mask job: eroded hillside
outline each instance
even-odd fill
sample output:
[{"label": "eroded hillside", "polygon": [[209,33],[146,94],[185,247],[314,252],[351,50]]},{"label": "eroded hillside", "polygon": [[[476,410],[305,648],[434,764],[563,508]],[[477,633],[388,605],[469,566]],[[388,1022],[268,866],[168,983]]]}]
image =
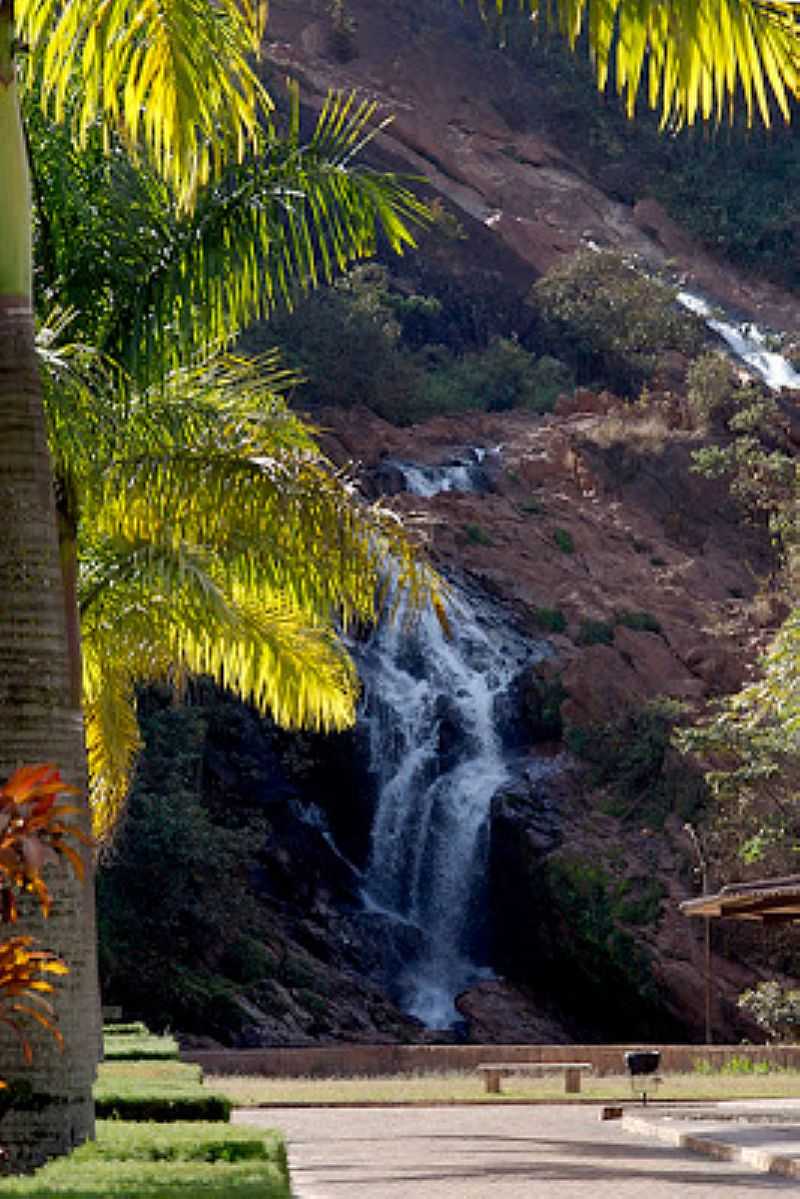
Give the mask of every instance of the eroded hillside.
[{"label": "eroded hillside", "polygon": [[[464,1037],[493,1041],[702,1037],[703,975],[701,933],[678,913],[678,902],[697,891],[696,858],[684,824],[701,825],[706,803],[700,772],[672,747],[672,730],[739,685],[786,611],[775,582],[776,556],[765,527],[732,499],[724,479],[713,481],[694,471],[693,452],[730,439],[724,420],[707,420],[688,399],[690,358],[716,347],[713,341],[638,358],[635,345],[612,373],[612,353],[555,333],[530,295],[537,278],[588,246],[613,249],[780,331],[798,327],[797,298],[703,250],[670,216],[653,192],[647,162],[633,171],[630,145],[582,156],[585,100],[570,100],[569,82],[498,52],[455,3],[405,5],[387,0],[347,0],[348,25],[335,27],[325,4],[273,0],[266,70],[276,88],[286,70],[300,77],[306,103],[318,106],[329,88],[354,88],[394,119],[374,146],[376,160],[428,178],[437,218],[419,247],[374,288],[352,285],[346,309],[313,305],[254,334],[256,344],[279,342],[311,379],[296,403],[311,412],[327,453],[419,528],[444,575],[494,598],[520,633],[549,648],[519,680],[508,722],[515,778],[493,802],[489,860],[489,961],[494,974],[458,998]],[[336,738],[288,737],[199,685],[187,716],[155,696],[144,704],[149,743],[128,821],[102,887],[105,997],[198,1038],[242,1045],[338,1040],[423,1039],[432,1034],[400,1012],[385,992],[380,928],[362,918],[362,869],[368,856],[373,797],[360,733]],[[752,1037],[734,1002],[759,967],[751,942],[721,935],[715,939],[716,1038]],[[156,887],[165,865],[189,881],[174,892],[169,929],[185,949],[180,970],[158,949],[156,927],[140,953],[141,921],[126,905],[126,893]],[[797,454],[797,399],[788,394],[779,409],[780,445]],[[430,480],[440,467],[457,469],[460,486],[408,490],[409,467]],[[497,389],[469,405],[504,410],[459,412],[459,395],[473,376]],[[608,142],[610,124],[596,123],[596,142]],[[453,413],[422,419],[440,404]]]}]

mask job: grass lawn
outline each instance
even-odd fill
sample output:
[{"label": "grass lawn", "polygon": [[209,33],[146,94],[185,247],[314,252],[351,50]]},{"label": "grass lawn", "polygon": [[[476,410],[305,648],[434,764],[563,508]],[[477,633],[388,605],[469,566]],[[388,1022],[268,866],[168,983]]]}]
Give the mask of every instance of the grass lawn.
[{"label": "grass lawn", "polygon": [[[207,1081],[218,1092],[229,1097],[235,1106],[266,1106],[288,1103],[313,1105],[375,1103],[494,1103],[512,1100],[551,1101],[600,1101],[630,1100],[633,1094],[628,1076],[583,1077],[581,1095],[565,1096],[563,1078],[559,1075],[536,1079],[524,1076],[511,1076],[502,1081],[502,1095],[486,1095],[482,1079],[474,1073],[455,1072],[436,1074],[322,1079],[308,1078],[274,1078],[214,1075]],[[800,1098],[800,1073],[776,1070],[769,1073],[701,1073],[666,1075],[655,1093],[649,1092],[656,1100],[688,1100],[707,1101],[761,1098]]]},{"label": "grass lawn", "polygon": [[177,1059],[179,1051],[177,1043],[173,1037],[146,1033],[136,1034],[119,1034],[107,1030],[104,1034],[104,1052],[106,1060]]},{"label": "grass lawn", "polygon": [[[144,1087],[148,1092],[168,1096],[180,1092],[195,1092],[206,1085],[202,1080],[202,1071],[200,1066],[175,1060],[151,1060],[140,1062],[121,1060],[101,1062],[99,1066],[95,1094],[96,1098],[104,1098],[110,1094],[131,1094],[141,1092]],[[213,1079],[208,1085],[208,1089],[218,1090]]]},{"label": "grass lawn", "polygon": [[118,1060],[100,1063],[94,1093],[98,1116],[126,1120],[227,1120],[229,1116],[229,1102],[214,1084],[204,1085],[200,1067],[172,1060],[148,1060],[136,1061]]},{"label": "grass lawn", "polygon": [[290,1199],[284,1143],[278,1134],[220,1124],[189,1124],[153,1125],[115,1121],[99,1121],[96,1142],[84,1144],[67,1158],[54,1160],[30,1176],[0,1179],[0,1196],[23,1196],[27,1199],[55,1199],[59,1196],[71,1196],[75,1199],[277,1199]]}]

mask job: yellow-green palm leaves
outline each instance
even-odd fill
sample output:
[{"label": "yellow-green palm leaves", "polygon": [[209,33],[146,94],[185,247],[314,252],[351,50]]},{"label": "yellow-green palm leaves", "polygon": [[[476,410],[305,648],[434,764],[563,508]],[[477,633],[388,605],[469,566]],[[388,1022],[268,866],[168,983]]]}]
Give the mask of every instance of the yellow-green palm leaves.
[{"label": "yellow-green palm leaves", "polygon": [[255,319],[268,316],[277,304],[290,305],[297,296],[331,280],[353,262],[374,254],[379,237],[398,254],[414,243],[412,227],[427,220],[428,209],[400,176],[367,168],[355,159],[382,126],[374,122],[376,105],[349,95],[329,95],[308,138],[301,137],[297,91],[293,89],[288,125],[266,133],[261,157],[229,170],[199,194],[193,212],[170,216],[166,193],[158,204],[158,183],[151,182],[151,212],[155,218],[148,231],[150,268],[130,293],[108,333],[106,348],[139,378],[153,378],[154,370],[174,369],[201,345],[204,351],[227,342]]},{"label": "yellow-green palm leaves", "polygon": [[275,363],[229,359],[174,374],[160,388],[139,397],[63,386],[50,390],[49,403],[58,473],[79,509],[80,601],[84,664],[84,696],[94,809],[98,832],[107,833],[121,807],[138,744],[134,687],[161,678],[179,685],[188,674],[209,674],[288,728],[344,728],[354,720],[358,679],[337,629],[357,628],[375,619],[388,588],[390,567],[414,606],[436,596],[434,578],[391,513],[358,502],[348,481],[321,457],[307,428],[289,413],[279,393],[291,380]]},{"label": "yellow-green palm leaves", "polygon": [[15,9],[20,35],[29,45],[32,68],[40,83],[42,99],[60,121],[68,112],[80,141],[98,121],[120,132],[133,152],[142,147],[183,203],[191,203],[198,186],[207,181],[223,161],[243,157],[247,148],[259,145],[261,115],[272,106],[254,70],[253,60],[259,53],[267,6],[256,0],[102,0],[16,0]]},{"label": "yellow-green palm leaves", "polygon": [[[583,34],[595,63],[599,87],[605,88],[610,78],[626,97],[628,110],[632,115],[638,94],[644,89],[650,106],[661,110],[663,121],[676,126],[693,123],[698,117],[720,121],[732,111],[735,102],[742,101],[751,120],[755,110],[766,125],[770,125],[772,102],[788,120],[790,98],[800,90],[800,36],[796,4],[786,0],[554,0],[546,4],[536,0],[519,0],[519,4],[530,9],[534,19],[552,20],[574,48]],[[513,0],[495,0],[498,11],[513,8]]]}]

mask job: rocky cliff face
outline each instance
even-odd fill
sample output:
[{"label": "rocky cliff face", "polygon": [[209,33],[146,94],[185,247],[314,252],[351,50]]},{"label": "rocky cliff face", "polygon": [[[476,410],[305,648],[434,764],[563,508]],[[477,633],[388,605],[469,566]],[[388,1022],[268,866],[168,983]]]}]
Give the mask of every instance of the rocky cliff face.
[{"label": "rocky cliff face", "polygon": [[[765,529],[747,522],[723,486],[691,471],[691,452],[704,442],[685,415],[685,360],[674,354],[662,363],[648,407],[625,406],[609,394],[585,390],[561,398],[553,414],[472,413],[399,429],[365,409],[314,411],[327,452],[338,463],[356,463],[365,493],[383,496],[422,528],[441,571],[494,597],[522,633],[549,643],[550,653],[520,678],[507,715],[516,775],[493,804],[489,865],[492,978],[458,997],[464,1035],[486,1042],[703,1038],[703,934],[678,913],[677,903],[696,891],[695,860],[683,824],[702,818],[703,795],[698,775],[669,748],[672,723],[738,685],[782,611],[767,585],[775,563]],[[347,0],[348,25],[333,26],[327,4],[271,0],[267,63],[272,85],[287,71],[301,78],[305,102],[319,106],[329,88],[354,88],[394,119],[376,143],[378,160],[426,177],[441,218],[403,270],[471,303],[492,331],[522,335],[531,315],[524,299],[541,273],[587,244],[621,250],[778,329],[797,327],[797,298],[740,275],[696,246],[648,193],[645,171],[621,179],[575,155],[563,104],[554,108],[548,85],[487,44],[478,26],[450,1],[405,6],[394,0]],[[246,715],[222,717],[209,705],[199,753],[202,804],[227,825],[252,789],[253,829],[236,862],[261,905],[232,948],[198,933],[206,969],[224,984],[203,982],[204,1019],[193,1023],[178,1013],[172,1023],[190,1034],[240,1044],[426,1038],[426,1030],[400,1013],[381,990],[381,932],[359,915],[359,871],[367,856],[372,798],[356,740],[285,739]],[[736,1010],[735,996],[754,979],[741,944],[715,935],[715,1034],[726,1041],[755,1035]],[[122,977],[124,952],[106,961],[107,998],[150,1014],[140,978]],[[407,491],[409,463],[419,470],[457,467],[460,485],[427,497]],[[122,890],[147,876],[139,849],[132,877],[118,864],[108,876]],[[124,947],[127,930],[118,924],[111,940]],[[789,398],[785,415],[797,424],[797,405]],[[159,1009],[170,999],[151,987]]]},{"label": "rocky cliff face", "polygon": [[473,10],[452,0],[405,5],[394,0],[346,0],[347,32],[343,39],[332,25],[329,6],[310,0],[275,0],[271,4],[266,53],[270,84],[279,87],[285,72],[301,80],[305,103],[319,107],[329,90],[354,90],[377,105],[377,118],[391,118],[375,149],[389,164],[425,179],[445,218],[441,225],[451,233],[449,245],[436,235],[421,243],[429,271],[441,266],[470,287],[493,294],[524,296],[534,279],[586,243],[636,256],[652,267],[668,266],[688,284],[751,319],[794,334],[800,309],[796,297],[739,272],[698,247],[652,195],[646,163],[603,154],[602,146],[583,159],[574,127],[587,117],[570,93],[569,79],[555,87],[548,70],[532,69],[492,45]]},{"label": "rocky cliff face", "polygon": [[[782,611],[763,585],[774,565],[765,532],[745,522],[724,488],[691,472],[691,453],[701,440],[680,416],[685,360],[665,363],[657,386],[677,404],[671,415],[633,414],[609,397],[581,391],[544,420],[513,413],[438,419],[401,431],[362,411],[319,414],[334,458],[360,462],[372,494],[399,490],[396,462],[471,464],[479,447],[481,484],[474,490],[394,498],[399,510],[424,516],[435,560],[450,574],[466,576],[508,604],[523,630],[548,633],[555,653],[529,678],[525,704],[531,753],[548,737],[583,752],[567,757],[557,785],[517,791],[497,801],[493,825],[492,875],[497,969],[527,990],[501,1001],[495,984],[487,984],[461,1001],[473,1035],[512,1039],[531,1027],[533,995],[539,1016],[557,1013],[568,1032],[586,1036],[701,1035],[703,967],[698,931],[677,914],[677,903],[695,888],[692,853],[682,826],[703,808],[698,782],[666,745],[670,703],[698,711],[709,699],[736,688]],[[506,333],[524,330],[526,294],[537,277],[584,246],[616,249],[777,330],[794,331],[799,313],[797,297],[740,273],[695,244],[649,192],[646,167],[620,173],[598,155],[581,160],[563,96],[554,105],[552,85],[488,44],[478,25],[453,4],[410,6],[350,0],[345,40],[332,35],[329,18],[311,3],[274,4],[269,59],[299,76],[312,105],[331,87],[356,89],[393,119],[378,143],[385,161],[425,176],[444,220],[422,243],[416,276],[443,278],[502,312]],[[715,958],[717,1036],[752,1035],[735,1010],[735,995],[749,979],[746,967]],[[639,753],[651,764],[619,770],[607,761]],[[786,411],[796,423],[797,406],[790,399]],[[586,730],[602,728],[599,745]]]},{"label": "rocky cliff face", "polygon": [[[690,472],[689,452],[702,438],[651,420],[638,431],[627,407],[581,392],[550,418],[511,413],[439,418],[401,431],[365,410],[324,412],[327,449],[336,460],[360,462],[365,487],[423,523],[435,561],[448,576],[494,597],[520,632],[550,645],[550,653],[521,675],[502,721],[514,776],[493,802],[489,862],[489,960],[495,976],[458,997],[463,1037],[488,1042],[703,1038],[703,934],[678,913],[678,902],[696,892],[693,854],[682,824],[701,816],[703,799],[697,775],[668,747],[673,703],[693,709],[735,686],[777,614],[758,586],[773,564],[765,531],[744,522],[722,486]],[[216,876],[202,883],[222,924],[216,933],[191,889],[172,894],[170,911],[181,939],[196,920],[195,950],[200,957],[192,1017],[180,1012],[170,1022],[199,1043],[300,1044],[323,1040],[416,1040],[435,1036],[397,1010],[384,992],[386,939],[379,921],[360,915],[361,869],[367,858],[372,794],[358,737],[291,739],[226,700],[207,697],[192,710],[203,728],[197,763],[200,805],[221,828],[244,829],[234,860],[258,902],[227,896]],[[194,818],[160,765],[161,750],[148,750],[127,824],[103,886],[118,895],[152,891],[166,868],[181,873],[163,853],[150,858],[150,819],[169,830],[170,816],[147,815],[149,796],[166,787],[191,829]],[[107,996],[157,1020],[171,999],[166,962],[156,983],[132,947],[143,934],[140,907],[129,930],[113,896],[101,906],[113,949],[104,968]],[[716,1037],[728,1041],[755,1034],[736,1011],[735,997],[755,976],[735,942],[714,956]],[[442,463],[464,487],[424,497],[403,490],[411,461],[429,480]],[[173,744],[181,735],[181,711],[167,708],[158,717],[159,736]],[[183,832],[188,860],[199,873],[190,832]],[[219,873],[231,858],[223,840]]]},{"label": "rocky cliff face", "polygon": [[[559,1014],[562,1032],[606,1039],[699,1037],[702,1029],[703,962],[697,932],[677,911],[678,902],[694,892],[693,859],[683,822],[697,818],[703,806],[700,780],[670,749],[661,713],[675,704],[697,712],[708,699],[736,688],[764,633],[779,615],[757,588],[773,564],[765,531],[746,523],[723,487],[691,472],[690,452],[703,438],[588,393],[577,393],[552,417],[505,414],[441,418],[398,431],[367,412],[325,413],[331,453],[362,462],[367,475],[392,488],[400,463],[482,462],[470,491],[448,490],[430,498],[400,493],[392,501],[404,512],[424,517],[435,559],[452,577],[468,577],[507,604],[519,627],[538,637],[546,632],[554,653],[532,669],[520,699],[525,727],[521,741],[533,767],[544,753],[562,753],[562,769],[546,776],[521,764],[518,784],[494,803],[491,862],[495,968],[528,992],[528,1004],[498,1000],[497,983],[481,987],[461,1002],[475,1036],[516,1039],[535,1014]],[[744,965],[716,960],[717,1035],[746,1035],[734,1001],[750,976]]]}]

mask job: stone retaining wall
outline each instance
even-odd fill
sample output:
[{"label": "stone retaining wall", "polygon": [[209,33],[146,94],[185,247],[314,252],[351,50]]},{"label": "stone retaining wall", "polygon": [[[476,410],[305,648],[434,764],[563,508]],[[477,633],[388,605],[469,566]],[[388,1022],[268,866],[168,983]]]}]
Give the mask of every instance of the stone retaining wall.
[{"label": "stone retaining wall", "polygon": [[181,1054],[183,1060],[201,1065],[206,1074],[248,1074],[272,1077],[348,1077],[460,1071],[472,1071],[481,1062],[589,1061],[598,1075],[624,1073],[624,1053],[629,1049],[656,1048],[661,1052],[660,1072],[665,1073],[687,1073],[695,1070],[697,1062],[707,1062],[716,1070],[734,1058],[746,1057],[756,1062],[766,1061],[777,1067],[800,1069],[800,1045],[773,1046],[599,1045],[379,1045],[340,1044],[313,1047],[186,1051]]}]

